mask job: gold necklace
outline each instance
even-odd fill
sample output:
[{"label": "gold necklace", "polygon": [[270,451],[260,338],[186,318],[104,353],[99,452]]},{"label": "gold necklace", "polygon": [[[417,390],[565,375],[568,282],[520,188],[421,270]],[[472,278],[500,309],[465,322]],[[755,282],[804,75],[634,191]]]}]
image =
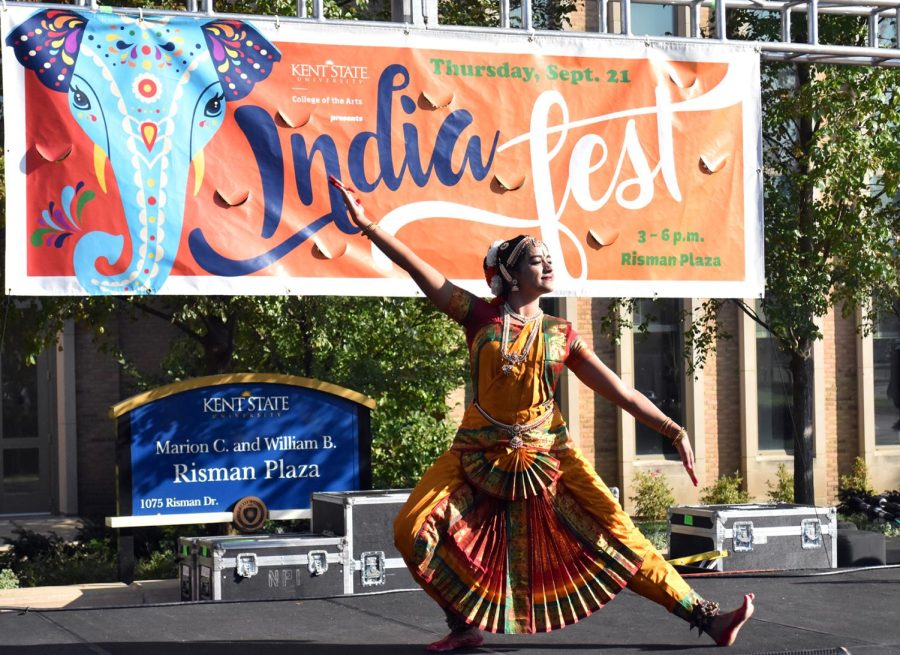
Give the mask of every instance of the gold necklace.
[{"label": "gold necklace", "polygon": [[503,307],[503,323],[501,339],[501,357],[503,362],[501,369],[504,375],[510,375],[514,366],[525,361],[536,339],[540,326],[534,325],[521,352],[517,353],[510,353],[509,346],[510,318],[512,316],[523,323],[523,329],[530,323],[537,321],[542,316],[543,311],[539,309],[538,313],[531,317],[526,317],[515,312],[505,303]]}]

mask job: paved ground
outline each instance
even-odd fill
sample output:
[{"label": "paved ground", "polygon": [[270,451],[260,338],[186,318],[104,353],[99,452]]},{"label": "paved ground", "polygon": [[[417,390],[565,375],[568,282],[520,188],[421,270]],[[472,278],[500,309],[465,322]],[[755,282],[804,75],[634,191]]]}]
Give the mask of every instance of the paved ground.
[{"label": "paved ground", "polygon": [[[143,588],[83,588],[81,595],[69,602],[55,601],[66,609],[0,611],[0,654],[129,655],[157,654],[236,655],[408,655],[423,653],[422,645],[439,637],[444,631],[442,614],[423,592],[415,591],[309,600],[254,602],[177,603],[178,590],[175,582],[145,583]],[[737,605],[744,590],[757,592],[757,610],[730,654],[786,653],[829,655],[842,646],[852,655],[900,655],[900,566],[823,575],[730,576],[690,578],[693,586],[705,597],[721,601],[726,606]],[[559,632],[530,636],[489,635],[484,646],[469,653],[587,653],[609,655],[711,652],[712,642],[688,632],[685,624],[636,595],[626,591],[594,617]]]}]

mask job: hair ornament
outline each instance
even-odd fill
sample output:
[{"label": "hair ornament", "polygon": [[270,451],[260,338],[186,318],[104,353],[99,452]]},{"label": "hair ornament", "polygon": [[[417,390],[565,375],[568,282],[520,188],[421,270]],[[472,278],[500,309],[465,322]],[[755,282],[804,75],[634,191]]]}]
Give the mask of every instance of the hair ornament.
[{"label": "hair ornament", "polygon": [[485,267],[496,267],[499,262],[499,250],[501,245],[505,243],[503,240],[498,240],[493,242],[489,248],[485,257]]}]

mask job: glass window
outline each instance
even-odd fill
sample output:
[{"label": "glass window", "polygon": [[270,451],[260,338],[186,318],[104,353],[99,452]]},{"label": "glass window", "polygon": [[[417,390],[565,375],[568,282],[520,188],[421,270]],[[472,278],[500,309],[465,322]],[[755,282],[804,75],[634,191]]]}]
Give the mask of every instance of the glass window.
[{"label": "glass window", "polygon": [[[756,328],[756,338],[758,422],[758,450],[773,450],[793,452],[794,429],[792,419],[792,377],[790,369],[790,356],[780,350],[770,332],[757,323]],[[763,317],[761,305],[757,302],[756,311]]]},{"label": "glass window", "polygon": [[631,4],[632,34],[640,36],[672,36],[675,31],[675,7],[669,5]]},{"label": "glass window", "polygon": [[[874,392],[875,416],[875,442],[877,446],[900,445],[900,319],[894,314],[887,314],[880,317],[876,324],[873,340]],[[895,305],[900,305],[900,300]]]},{"label": "glass window", "polygon": [[11,448],[2,450],[3,492],[15,492],[23,488],[27,491],[29,486],[39,482],[40,467],[39,462],[40,453],[38,448]]},{"label": "glass window", "polygon": [[0,438],[5,439],[38,438],[38,405],[37,400],[38,366],[29,366],[23,354],[26,349],[25,340],[26,336],[16,330],[10,330],[6,332],[3,352],[0,361],[2,368],[0,375],[0,387],[2,394],[2,427]]},{"label": "glass window", "polygon": [[[647,320],[648,332],[634,334],[634,374],[635,388],[646,396],[668,416],[680,425],[685,425],[685,391],[683,330],[681,319],[681,300],[675,299],[656,300],[642,299],[635,302],[635,326]],[[679,455],[668,439],[643,424],[636,423],[636,455],[654,455],[677,460]]]}]

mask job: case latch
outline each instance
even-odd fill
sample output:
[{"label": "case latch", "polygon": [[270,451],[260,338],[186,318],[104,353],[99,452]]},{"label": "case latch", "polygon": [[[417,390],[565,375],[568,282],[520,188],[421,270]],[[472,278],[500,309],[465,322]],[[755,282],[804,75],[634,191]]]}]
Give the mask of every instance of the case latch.
[{"label": "case latch", "polygon": [[258,573],[257,557],[255,553],[239,553],[236,558],[236,573],[239,577],[246,578],[250,578]]},{"label": "case latch", "polygon": [[743,552],[752,551],[754,543],[753,525],[753,521],[736,521],[733,525],[733,550],[736,552]]},{"label": "case latch", "polygon": [[324,574],[328,570],[327,551],[323,550],[311,550],[308,554],[308,571],[313,576],[319,576]]},{"label": "case latch", "polygon": [[821,522],[816,518],[806,518],[801,521],[801,544],[803,549],[814,549],[821,548],[823,544]]},{"label": "case latch", "polygon": [[385,557],[383,551],[368,551],[361,553],[360,559],[361,563],[361,583],[363,587],[381,585],[385,584]]}]

